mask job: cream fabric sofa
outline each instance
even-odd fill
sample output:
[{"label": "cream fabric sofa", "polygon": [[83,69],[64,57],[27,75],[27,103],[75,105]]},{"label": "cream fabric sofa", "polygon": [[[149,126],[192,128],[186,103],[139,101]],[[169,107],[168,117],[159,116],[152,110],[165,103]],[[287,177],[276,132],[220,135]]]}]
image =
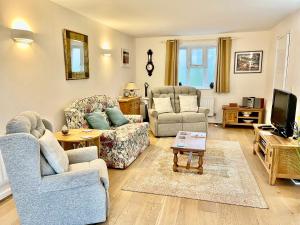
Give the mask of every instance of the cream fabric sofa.
[{"label": "cream fabric sofa", "polygon": [[[166,86],[164,87],[160,87],[154,88],[150,90],[149,97],[149,104],[148,108],[150,124],[150,128],[154,135],[158,137],[169,136],[176,136],[178,131],[190,131],[207,132],[207,116],[209,112],[209,109],[200,107],[200,102],[201,94],[200,90],[192,87],[180,86]],[[180,106],[179,95],[192,95],[197,96],[197,101],[199,109],[198,112],[180,112]],[[164,97],[170,97],[172,106],[174,113],[165,113],[159,114],[155,109],[153,98],[161,98]]]}]

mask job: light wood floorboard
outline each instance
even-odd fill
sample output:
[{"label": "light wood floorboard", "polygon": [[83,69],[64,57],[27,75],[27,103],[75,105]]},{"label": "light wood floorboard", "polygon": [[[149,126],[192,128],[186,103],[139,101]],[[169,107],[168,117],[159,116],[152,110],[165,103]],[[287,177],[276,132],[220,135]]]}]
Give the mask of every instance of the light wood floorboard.
[{"label": "light wood floorboard", "polygon": [[[138,168],[145,167],[151,163],[151,159],[146,157],[155,149],[150,146],[127,170],[118,170],[110,169],[109,172],[111,187],[110,186],[111,209],[108,221],[102,225],[295,225],[300,224],[300,187],[294,186],[290,180],[277,180],[276,186],[269,186],[268,181],[267,174],[257,157],[252,154],[253,141],[254,137],[252,129],[242,128],[223,128],[210,125],[208,137],[210,139],[230,140],[239,142],[249,165],[264,196],[270,208],[268,209],[261,209],[231,205],[181,198],[133,192],[123,191],[120,189],[130,176],[134,176]],[[0,203],[0,225],[20,225],[13,198],[9,197]],[[154,144],[160,139],[155,138],[151,136],[151,143]]]}]

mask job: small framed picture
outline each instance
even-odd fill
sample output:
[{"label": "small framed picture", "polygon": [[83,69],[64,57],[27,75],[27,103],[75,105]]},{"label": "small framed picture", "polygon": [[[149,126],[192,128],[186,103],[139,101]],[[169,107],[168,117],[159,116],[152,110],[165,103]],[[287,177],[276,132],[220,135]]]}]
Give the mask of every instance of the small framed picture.
[{"label": "small framed picture", "polygon": [[262,65],[263,55],[263,51],[241,51],[239,52],[235,52],[234,71],[235,74],[239,74],[256,73],[261,73],[262,71]]},{"label": "small framed picture", "polygon": [[131,58],[130,54],[130,51],[127,49],[123,49],[122,47],[121,52],[121,63],[122,67],[130,67],[130,59],[131,61],[130,56]]}]

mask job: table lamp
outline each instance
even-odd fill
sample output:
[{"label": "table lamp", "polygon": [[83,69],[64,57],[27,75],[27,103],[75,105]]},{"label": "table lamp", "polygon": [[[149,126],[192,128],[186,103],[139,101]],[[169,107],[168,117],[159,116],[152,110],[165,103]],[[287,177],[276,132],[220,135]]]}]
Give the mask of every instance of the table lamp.
[{"label": "table lamp", "polygon": [[[126,86],[124,90],[125,90],[124,95],[127,97],[133,97],[137,96],[136,91],[136,90],[140,90],[139,89],[134,82],[129,82]],[[126,91],[130,92],[128,94],[128,96],[126,96]]]}]

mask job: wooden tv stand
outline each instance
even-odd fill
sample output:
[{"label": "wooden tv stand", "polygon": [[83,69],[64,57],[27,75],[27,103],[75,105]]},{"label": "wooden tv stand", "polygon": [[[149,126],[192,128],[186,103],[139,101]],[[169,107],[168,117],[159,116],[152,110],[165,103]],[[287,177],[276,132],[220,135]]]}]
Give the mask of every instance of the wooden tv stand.
[{"label": "wooden tv stand", "polygon": [[258,128],[260,124],[256,124],[252,126],[254,127],[255,138],[253,150],[253,154],[256,154],[262,163],[266,170],[269,176],[269,180],[268,181],[270,185],[274,185],[277,178],[296,179],[300,179],[300,148],[297,141],[290,138],[285,138],[274,135],[268,130],[263,130]]},{"label": "wooden tv stand", "polygon": [[[260,124],[264,123],[263,118],[264,108],[250,108],[238,106],[239,107],[231,107],[227,105],[223,105],[222,110],[223,108],[223,128],[224,128],[228,125],[250,126],[252,127],[254,123],[255,124]],[[250,113],[250,116],[244,116],[243,113]],[[245,120],[251,120],[251,122],[245,122]]]}]

